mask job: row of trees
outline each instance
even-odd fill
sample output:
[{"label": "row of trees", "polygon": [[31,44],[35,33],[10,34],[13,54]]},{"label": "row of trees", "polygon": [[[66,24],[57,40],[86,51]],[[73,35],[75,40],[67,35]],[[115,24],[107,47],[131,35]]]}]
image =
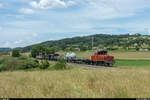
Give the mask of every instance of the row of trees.
[{"label": "row of trees", "polygon": [[[33,47],[31,51],[31,57],[32,57],[34,58],[40,54],[44,54],[42,55],[46,54],[45,55],[49,54],[53,54],[57,51],[53,48],[48,47],[48,48],[38,45],[34,47]],[[15,49],[13,50],[12,51],[12,57],[20,57],[21,56],[20,52],[22,51]]]},{"label": "row of trees", "polygon": [[34,58],[40,54],[46,55],[49,54],[53,54],[57,51],[53,48],[47,47],[40,46],[42,45],[38,45],[34,47],[33,47],[31,51],[31,56]]}]

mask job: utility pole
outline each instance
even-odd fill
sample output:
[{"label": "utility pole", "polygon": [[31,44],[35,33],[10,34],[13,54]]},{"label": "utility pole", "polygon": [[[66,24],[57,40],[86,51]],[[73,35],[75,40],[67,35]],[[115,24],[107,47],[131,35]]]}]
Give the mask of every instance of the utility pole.
[{"label": "utility pole", "polygon": [[94,40],[94,37],[92,37],[92,49],[93,51],[93,46],[94,42],[93,44]]}]

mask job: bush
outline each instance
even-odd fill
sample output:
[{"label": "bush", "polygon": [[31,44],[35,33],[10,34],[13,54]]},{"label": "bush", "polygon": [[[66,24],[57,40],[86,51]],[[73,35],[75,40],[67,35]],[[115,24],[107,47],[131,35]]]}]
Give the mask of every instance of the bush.
[{"label": "bush", "polygon": [[12,70],[11,71],[14,69],[16,69],[14,68],[18,65],[18,61],[14,58],[8,57],[4,57],[6,58],[1,58],[0,61],[0,71]]},{"label": "bush", "polygon": [[17,59],[22,60],[26,60],[30,57],[25,56],[21,56]]},{"label": "bush", "polygon": [[1,65],[4,61],[4,59],[2,58],[0,58],[0,63]]},{"label": "bush", "polygon": [[48,61],[46,60],[42,61],[41,61],[39,66],[41,70],[42,69],[47,69],[50,65]]},{"label": "bush", "polygon": [[20,67],[17,69],[28,69],[35,68],[39,66],[39,64],[37,60],[33,59],[29,58],[31,59],[21,60],[20,63]]},{"label": "bush", "polygon": [[66,61],[64,59],[60,59],[56,62],[57,63],[53,65],[52,68],[57,70],[66,69],[67,69]]},{"label": "bush", "polygon": [[35,68],[39,66],[39,62],[35,59],[28,57],[23,56],[23,57],[16,58],[10,57],[4,57],[0,58],[0,71],[4,71],[11,70],[12,71],[13,70],[17,70],[28,69]]},{"label": "bush", "polygon": [[35,68],[39,66],[39,63],[37,59],[36,61],[36,59],[25,56],[22,56],[18,58],[20,65],[21,66],[17,69],[26,69]]}]

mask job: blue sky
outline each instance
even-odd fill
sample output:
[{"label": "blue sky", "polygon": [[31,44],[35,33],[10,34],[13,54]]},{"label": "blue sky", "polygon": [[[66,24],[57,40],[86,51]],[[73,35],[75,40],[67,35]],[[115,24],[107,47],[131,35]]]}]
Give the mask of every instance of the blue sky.
[{"label": "blue sky", "polygon": [[135,33],[150,34],[150,0],[0,0],[0,47],[12,47],[10,48],[18,47],[22,47],[41,42],[50,40],[54,40],[71,37],[78,36],[82,36],[96,34],[124,34],[128,33],[133,34]]}]

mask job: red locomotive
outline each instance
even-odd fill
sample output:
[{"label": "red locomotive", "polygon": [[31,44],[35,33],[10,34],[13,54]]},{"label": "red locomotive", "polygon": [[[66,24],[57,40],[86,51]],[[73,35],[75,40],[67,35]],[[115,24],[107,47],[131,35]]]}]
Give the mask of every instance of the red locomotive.
[{"label": "red locomotive", "polygon": [[94,53],[91,57],[91,61],[93,65],[104,65],[109,66],[113,65],[115,61],[114,60],[114,56],[109,56],[107,52],[108,51],[100,50],[98,52]]}]

